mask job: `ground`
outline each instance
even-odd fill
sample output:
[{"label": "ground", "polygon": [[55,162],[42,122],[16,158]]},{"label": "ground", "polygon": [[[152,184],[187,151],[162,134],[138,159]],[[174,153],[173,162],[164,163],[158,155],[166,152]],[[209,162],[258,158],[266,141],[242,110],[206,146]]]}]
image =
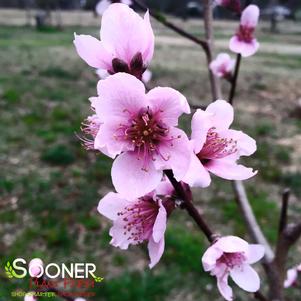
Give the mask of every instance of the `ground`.
[{"label": "ground", "polygon": [[[67,13],[62,17],[68,25],[61,30],[48,29],[41,32],[29,27],[20,27],[24,22],[23,12],[0,11],[0,23],[5,25],[0,27],[0,108],[1,112],[0,125],[0,241],[1,275],[0,300],[10,300],[10,292],[15,290],[28,291],[28,281],[6,279],[3,267],[6,261],[19,257],[29,258],[40,257],[46,262],[94,262],[97,266],[98,275],[106,279],[95,288],[97,296],[89,300],[127,301],[170,300],[222,300],[217,293],[214,279],[204,273],[200,263],[201,256],[208,244],[186,213],[179,210],[171,216],[166,236],[166,250],[159,264],[149,271],[146,247],[132,247],[127,251],[121,251],[109,245],[109,222],[98,214],[96,209],[99,199],[112,188],[110,177],[111,160],[102,155],[86,152],[77,137],[82,122],[90,112],[88,98],[96,94],[97,77],[92,69],[79,59],[72,44],[73,32],[86,33],[98,36],[98,20],[87,14]],[[277,236],[277,217],[279,213],[280,195],[284,187],[290,187],[292,191],[291,204],[289,214],[291,222],[300,218],[301,170],[300,142],[301,138],[301,47],[300,24],[285,22],[280,25],[281,32],[273,35],[268,32],[268,24],[263,23],[257,33],[262,49],[253,57],[243,60],[241,76],[238,82],[238,91],[234,103],[236,115],[235,128],[241,128],[257,140],[258,151],[252,158],[248,158],[245,163],[258,169],[258,175],[245,183],[255,212],[269,241],[275,243]],[[170,86],[182,92],[192,104],[206,105],[211,102],[204,55],[198,47],[176,35],[153,21],[156,37],[156,47],[155,56],[150,68],[153,73],[153,79],[149,86]],[[229,182],[215,178],[210,189],[194,190],[196,204],[214,228],[222,234],[236,234],[248,239],[245,226],[233,199],[233,193]],[[227,49],[227,41],[235,29],[235,22],[217,22],[215,29],[216,41],[216,52]],[[202,32],[201,20],[185,22],[173,20],[189,31],[200,36]],[[301,261],[301,243],[291,251],[288,267]],[[235,288],[236,300],[252,300],[251,296]],[[299,300],[293,290],[287,290],[291,301]],[[188,118],[183,118],[182,125],[189,131]],[[225,98],[228,90],[227,82],[223,84]],[[258,264],[258,271],[265,277]]]}]

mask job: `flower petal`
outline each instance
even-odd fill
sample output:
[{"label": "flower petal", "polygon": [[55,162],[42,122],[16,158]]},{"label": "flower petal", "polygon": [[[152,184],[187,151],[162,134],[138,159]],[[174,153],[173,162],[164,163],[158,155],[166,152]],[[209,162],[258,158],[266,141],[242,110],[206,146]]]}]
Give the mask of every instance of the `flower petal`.
[{"label": "flower petal", "polygon": [[98,82],[97,89],[100,101],[95,102],[95,107],[96,113],[101,121],[110,120],[115,117],[120,118],[120,122],[126,122],[130,119],[131,115],[136,113],[142,108],[147,106],[145,95],[145,88],[142,82],[135,77],[131,75],[124,73],[118,73]]},{"label": "flower petal", "polygon": [[174,89],[166,87],[158,87],[149,91],[146,96],[151,108],[154,113],[158,113],[162,122],[163,122],[170,126],[176,126],[178,123],[178,118],[184,113],[190,114],[190,108],[186,98],[180,93]]},{"label": "flower petal", "polygon": [[202,258],[202,262],[204,270],[206,271],[210,271],[216,267],[217,261],[217,260],[222,256],[223,252],[222,250],[213,246],[212,246],[207,249]]},{"label": "flower petal", "polygon": [[211,182],[210,174],[209,173],[201,163],[200,161],[194,153],[192,153],[191,156],[190,165],[187,172],[182,181],[188,184],[193,187],[200,187],[204,188],[209,186]]},{"label": "flower petal", "polygon": [[166,228],[167,218],[167,214],[165,209],[163,205],[161,199],[159,202],[159,211],[153,227],[152,235],[154,242],[159,243],[159,242],[164,236]]},{"label": "flower petal", "polygon": [[249,249],[247,255],[247,263],[252,264],[258,261],[263,258],[264,254],[265,254],[265,250],[264,246],[257,244],[249,244]]},{"label": "flower petal", "polygon": [[174,189],[169,180],[164,180],[159,183],[159,184],[156,188],[156,195],[169,196],[170,196],[174,193]]},{"label": "flower petal", "polygon": [[251,56],[256,53],[260,46],[257,40],[255,39],[248,43],[239,40],[237,36],[233,36],[230,40],[229,45],[230,50],[236,53],[240,53],[243,57],[247,57]]},{"label": "flower petal", "polygon": [[190,161],[190,157],[189,141],[185,133],[181,130],[177,128],[170,129],[169,137],[173,137],[171,141],[162,142],[159,147],[159,154],[155,156],[154,164],[156,169],[160,170],[167,169],[172,169],[175,177],[180,182],[185,175],[189,167]]},{"label": "flower petal", "polygon": [[136,244],[131,240],[129,240],[127,235],[125,235],[124,228],[126,226],[124,221],[120,218],[116,220],[111,228],[109,233],[112,238],[110,242],[110,244],[114,246],[114,247],[118,247],[123,250],[129,249],[128,248],[130,244]]},{"label": "flower petal", "polygon": [[196,154],[200,152],[203,146],[206,141],[207,134],[209,129],[213,126],[211,118],[211,114],[207,112],[200,109],[198,109],[194,114],[192,118],[192,126],[191,124],[192,129],[191,138],[193,142],[193,150]]},{"label": "flower petal", "polygon": [[116,220],[118,216],[117,213],[121,211],[127,205],[129,201],[128,201],[123,198],[117,193],[109,192],[108,194],[103,197],[100,201],[97,209],[99,213],[103,215],[111,220]]},{"label": "flower petal", "polygon": [[94,144],[94,148],[101,151],[102,152],[106,155],[114,159],[115,157],[123,151],[126,151],[133,150],[133,145],[127,141],[125,140],[120,140],[115,138],[119,124],[119,119],[115,118],[112,118],[112,120],[106,122],[102,125],[95,138]]},{"label": "flower petal", "polygon": [[222,158],[224,159],[215,159],[206,164],[205,168],[217,176],[229,180],[245,180],[250,178],[257,174],[257,171],[253,171],[253,169],[252,168],[248,168],[242,165],[236,163],[235,161],[231,160],[227,160],[227,158]]},{"label": "flower petal", "polygon": [[229,127],[232,123],[234,119],[234,112],[233,108],[229,103],[224,100],[216,100],[216,101],[212,103],[207,107],[206,112],[212,114],[211,118],[213,126],[218,130],[222,130],[230,128]]},{"label": "flower petal", "polygon": [[74,40],[73,42],[76,48],[78,54],[86,63],[92,67],[97,68],[105,69],[106,70],[110,70],[112,66],[111,61],[112,63],[112,56],[104,47],[101,41],[89,35],[80,35],[74,34]]},{"label": "flower petal", "polygon": [[235,283],[241,288],[246,291],[249,292],[255,292],[259,290],[260,286],[260,279],[257,273],[250,265],[246,264],[242,266],[236,266],[232,269],[230,271],[230,275]]},{"label": "flower petal", "polygon": [[165,242],[164,237],[157,243],[154,241],[152,237],[149,240],[148,245],[148,249],[149,253],[150,261],[149,267],[152,268],[158,263],[163,254],[165,246]]},{"label": "flower petal", "polygon": [[111,5],[104,13],[102,18],[101,33],[101,41],[108,47],[110,46],[112,51],[114,51],[115,57],[124,61],[129,64],[133,57],[139,52],[143,55],[143,60],[149,62],[153,54],[154,40],[154,36],[150,26],[148,14],[146,16],[144,20],[133,10],[126,5],[120,3],[116,3]]},{"label": "flower petal", "polygon": [[155,169],[153,164],[154,163],[150,162],[147,171],[143,170],[143,164],[142,160],[139,160],[136,153],[132,152],[128,152],[120,155],[116,158],[113,164],[112,169],[112,179],[115,190],[128,199],[134,199],[143,196],[148,193],[155,189],[160,182],[162,177],[162,172]]},{"label": "flower petal", "polygon": [[260,11],[257,5],[250,5],[246,7],[242,13],[240,23],[242,25],[251,28],[255,28],[257,25],[259,17]]},{"label": "flower petal", "polygon": [[298,276],[298,272],[296,268],[292,268],[287,271],[287,277],[284,282],[284,287],[287,288],[292,286],[296,281]]},{"label": "flower petal", "polygon": [[97,4],[95,8],[96,13],[100,16],[102,16],[106,9],[110,6],[111,2],[108,0],[100,0]]},{"label": "flower petal", "polygon": [[228,284],[228,274],[227,274],[223,277],[218,277],[217,280],[217,284],[219,291],[224,298],[228,301],[232,301],[233,299],[233,293],[232,289]]},{"label": "flower petal", "polygon": [[233,253],[242,252],[247,253],[249,245],[248,244],[246,241],[236,236],[225,236],[220,238],[219,238],[215,244],[213,246],[221,250],[226,253]]}]

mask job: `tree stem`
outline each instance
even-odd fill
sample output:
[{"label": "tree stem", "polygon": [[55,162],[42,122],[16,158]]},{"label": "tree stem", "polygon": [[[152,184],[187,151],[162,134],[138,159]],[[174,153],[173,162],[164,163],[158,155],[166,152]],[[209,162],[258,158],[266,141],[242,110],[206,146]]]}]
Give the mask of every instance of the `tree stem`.
[{"label": "tree stem", "polygon": [[170,170],[165,170],[164,172],[173,186],[176,192],[181,199],[182,199],[184,203],[184,207],[205,235],[208,240],[208,241],[212,243],[216,239],[217,235],[213,233],[213,232],[203,218],[196,208],[193,204],[191,199],[187,194],[182,185],[182,184],[175,179],[172,171]]}]

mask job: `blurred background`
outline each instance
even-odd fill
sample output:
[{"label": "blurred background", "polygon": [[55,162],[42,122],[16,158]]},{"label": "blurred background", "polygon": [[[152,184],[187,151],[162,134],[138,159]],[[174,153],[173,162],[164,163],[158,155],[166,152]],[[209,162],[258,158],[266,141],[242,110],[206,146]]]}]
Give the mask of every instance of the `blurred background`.
[{"label": "blurred background", "polygon": [[[97,265],[98,275],[106,279],[94,289],[96,296],[88,300],[129,301],[165,301],[222,300],[217,291],[214,279],[203,272],[200,259],[207,246],[203,236],[185,213],[179,210],[171,216],[166,236],[166,250],[159,264],[152,270],[148,270],[148,255],[145,247],[132,247],[127,251],[121,251],[109,245],[110,222],[98,214],[96,208],[101,197],[112,189],[110,176],[111,160],[102,155],[85,151],[76,135],[80,130],[81,122],[90,114],[88,97],[95,95],[98,78],[94,71],[78,57],[72,43],[74,32],[99,36],[101,18],[94,11],[96,1],[90,0],[26,0],[0,0],[0,282],[0,301],[14,300],[10,295],[13,290],[28,291],[28,281],[6,279],[4,268],[5,261],[20,257],[26,258],[41,257],[46,263],[93,262]],[[255,56],[243,60],[235,103],[236,115],[234,128],[240,128],[257,140],[258,152],[244,162],[260,171],[256,177],[246,182],[249,198],[265,234],[271,243],[275,243],[277,236],[277,224],[282,190],[289,186],[293,192],[289,215],[292,222],[301,216],[301,1],[254,1],[262,8],[262,16],[257,35],[262,47]],[[195,105],[208,105],[211,99],[204,54],[198,47],[152,20],[156,38],[155,55],[150,67],[154,77],[148,86],[170,86],[179,90]],[[249,240],[246,229],[235,202],[230,182],[215,178],[210,188],[194,191],[197,206],[205,215],[212,226],[223,234],[236,234]],[[199,37],[203,37],[202,9],[201,1],[175,0],[148,0],[146,4],[167,14],[174,23]],[[238,18],[222,8],[214,10],[215,19],[215,53],[228,50],[227,45],[238,24]],[[301,262],[301,242],[291,252],[288,267]],[[289,289],[287,293],[291,301],[300,301],[300,290]],[[250,296],[235,287],[236,300],[252,300]],[[189,132],[189,119],[182,120],[182,125]],[[228,83],[223,83],[224,95],[228,90]],[[263,276],[260,265],[256,265]]]}]

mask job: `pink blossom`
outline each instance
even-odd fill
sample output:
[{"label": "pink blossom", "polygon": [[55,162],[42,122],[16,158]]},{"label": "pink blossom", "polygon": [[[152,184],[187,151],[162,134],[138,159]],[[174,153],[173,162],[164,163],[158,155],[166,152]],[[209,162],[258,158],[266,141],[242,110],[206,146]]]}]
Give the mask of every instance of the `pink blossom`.
[{"label": "pink blossom", "polygon": [[288,288],[295,285],[297,281],[298,277],[298,275],[301,271],[301,264],[298,266],[296,266],[292,268],[287,271],[287,277],[285,281],[284,282],[284,287],[287,288]]},{"label": "pink blossom", "polygon": [[122,3],[129,6],[132,5],[132,1],[130,0],[100,0],[96,5],[95,9],[96,13],[100,16],[102,16],[107,9],[108,9],[111,4],[118,3]]},{"label": "pink blossom", "polygon": [[112,167],[112,181],[117,191],[129,199],[140,197],[155,189],[161,180],[164,169],[172,169],[176,179],[180,181],[189,167],[190,153],[187,136],[183,131],[177,128],[179,116],[183,113],[189,113],[190,109],[186,98],[175,89],[160,87],[153,89],[146,94],[144,84],[133,76],[125,73],[118,73],[98,82],[98,97],[93,102],[97,116],[102,124],[95,138],[94,148],[103,151],[104,148],[106,154],[114,159],[117,155]]},{"label": "pink blossom", "polygon": [[192,132],[190,144],[192,152],[192,156],[189,169],[183,181],[192,186],[208,187],[211,181],[209,173],[210,172],[222,178],[230,180],[245,180],[257,174],[253,170],[237,163],[240,156],[248,156],[254,153],[256,149],[256,141],[247,135],[240,131],[233,130],[228,128],[233,123],[234,114],[233,107],[224,100],[218,100],[209,105],[205,111],[198,109],[192,119]]},{"label": "pink blossom", "polygon": [[242,13],[240,23],[239,29],[238,29],[236,34],[230,39],[229,47],[231,51],[241,54],[244,58],[252,55],[259,49],[259,44],[254,36],[254,32],[258,22],[260,10],[256,5],[249,5]]},{"label": "pink blossom", "polygon": [[235,60],[230,57],[227,53],[222,53],[218,54],[217,58],[210,63],[210,68],[214,75],[218,77],[222,77],[229,78],[231,77],[231,73],[233,69],[235,64]]},{"label": "pink blossom", "polygon": [[77,298],[73,301],[86,301],[86,299],[82,298]]},{"label": "pink blossom", "polygon": [[250,265],[260,260],[264,255],[264,247],[260,245],[250,244],[238,237],[232,236],[226,236],[219,239],[209,247],[203,256],[202,259],[203,266],[205,271],[210,272],[211,275],[216,277],[219,291],[225,299],[230,301],[233,300],[233,294],[232,289],[228,284],[228,277],[230,276],[237,285],[244,290],[250,292],[255,292],[259,290],[260,286],[260,280],[258,274]]},{"label": "pink blossom", "polygon": [[79,55],[86,63],[95,68],[106,70],[110,74],[114,74],[120,72],[124,72],[129,73],[141,79],[144,72],[152,59],[154,50],[154,35],[151,26],[148,12],[145,14],[144,19],[125,4],[117,3],[111,5],[105,12],[102,18],[101,32],[100,33],[101,41],[89,35],[75,35],[74,44]]},{"label": "pink blossom", "polygon": [[234,11],[238,13],[242,12],[241,11],[241,7],[240,0],[215,0],[215,3],[218,5],[222,6],[226,8]]},{"label": "pink blossom", "polygon": [[112,245],[121,249],[128,249],[128,245],[136,245],[148,240],[148,248],[150,260],[149,268],[153,268],[158,263],[164,251],[165,242],[164,237],[166,228],[167,218],[174,208],[174,203],[169,196],[171,196],[173,190],[171,186],[168,182],[161,182],[155,191],[144,196],[130,201],[123,198],[120,194],[110,192],[99,202],[98,209],[99,213],[113,221],[113,225],[110,230],[111,242]]},{"label": "pink blossom", "polygon": [[31,292],[27,293],[24,297],[24,301],[36,301],[37,299],[35,296],[35,292]]},{"label": "pink blossom", "polygon": [[43,272],[43,261],[39,258],[33,258],[29,263],[29,273],[31,277],[41,277]]}]

